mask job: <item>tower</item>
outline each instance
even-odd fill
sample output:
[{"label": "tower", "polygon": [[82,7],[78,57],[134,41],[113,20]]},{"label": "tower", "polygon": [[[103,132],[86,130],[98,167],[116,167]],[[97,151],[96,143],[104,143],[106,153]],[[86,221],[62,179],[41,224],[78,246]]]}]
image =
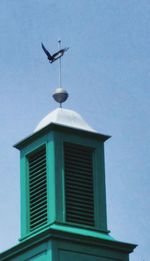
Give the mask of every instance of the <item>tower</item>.
[{"label": "tower", "polygon": [[[0,255],[0,261],[88,261],[129,261],[129,255],[137,245],[117,241],[111,237],[107,228],[106,205],[105,176],[104,144],[111,136],[98,133],[88,125],[80,115],[74,111],[62,108],[57,108],[46,116],[37,126],[33,133],[28,137],[17,143],[14,147],[20,151],[21,200],[21,232],[19,244],[7,250]],[[54,95],[54,99],[60,103],[64,102],[68,96],[67,92],[62,89],[60,85]]]},{"label": "tower", "polygon": [[106,209],[105,175],[104,152],[104,143],[110,136],[97,133],[88,125],[78,113],[66,109],[58,108],[46,116],[38,125],[33,134],[16,144],[15,147],[20,150],[21,182],[21,235],[19,244],[1,254],[0,260],[10,260],[14,261],[27,260],[47,260],[56,261],[77,260],[96,261],[119,260],[125,261],[129,260],[129,253],[133,251],[135,245],[117,241],[110,236],[107,228]]}]

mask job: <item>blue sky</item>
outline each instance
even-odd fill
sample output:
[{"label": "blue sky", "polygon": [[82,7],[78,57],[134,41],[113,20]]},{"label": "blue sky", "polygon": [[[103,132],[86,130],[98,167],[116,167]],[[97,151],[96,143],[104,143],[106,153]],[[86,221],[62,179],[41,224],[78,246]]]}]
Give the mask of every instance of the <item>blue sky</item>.
[{"label": "blue sky", "polygon": [[57,104],[52,100],[51,96],[54,90],[58,85],[58,62],[50,66],[41,48],[40,44],[42,40],[51,52],[57,51],[58,47],[57,40],[61,38],[63,47],[69,46],[70,48],[64,57],[62,63],[62,74],[63,86],[69,92],[70,97],[63,107],[79,112],[88,123],[99,132],[112,135],[112,137],[105,145],[108,227],[111,231],[112,236],[122,241],[134,243],[140,245],[130,257],[130,261],[148,261],[150,254],[149,242],[150,218],[150,147],[149,143],[150,131],[150,31],[150,0],[75,0],[56,0],[28,0],[24,1],[14,0],[0,0],[0,32],[1,36],[0,49],[0,143],[1,164],[0,169],[0,207],[1,211],[0,226],[0,250],[2,251],[16,244],[20,235],[19,192],[20,187],[19,172],[19,152],[11,146],[32,133],[39,121],[50,111],[56,108]]}]

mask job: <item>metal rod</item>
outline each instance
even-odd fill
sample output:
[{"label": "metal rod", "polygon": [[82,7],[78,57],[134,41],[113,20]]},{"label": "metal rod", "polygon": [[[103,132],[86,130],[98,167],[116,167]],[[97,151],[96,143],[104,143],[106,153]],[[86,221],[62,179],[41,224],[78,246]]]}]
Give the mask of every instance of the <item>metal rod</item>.
[{"label": "metal rod", "polygon": [[[62,82],[61,75],[61,56],[59,59],[59,88],[61,88],[61,80]],[[61,50],[61,40],[58,40],[59,50]]]}]

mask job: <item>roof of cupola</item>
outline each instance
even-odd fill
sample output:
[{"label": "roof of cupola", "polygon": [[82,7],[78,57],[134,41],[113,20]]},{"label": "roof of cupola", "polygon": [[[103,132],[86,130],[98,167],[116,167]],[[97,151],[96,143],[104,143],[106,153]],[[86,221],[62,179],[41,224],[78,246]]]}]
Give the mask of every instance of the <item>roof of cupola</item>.
[{"label": "roof of cupola", "polygon": [[95,130],[89,126],[83,118],[76,112],[72,110],[61,108],[57,108],[51,112],[41,120],[35,129],[34,132],[36,132],[42,129],[48,125],[52,123],[53,123],[69,127],[71,127],[75,128],[92,132],[95,132]]}]

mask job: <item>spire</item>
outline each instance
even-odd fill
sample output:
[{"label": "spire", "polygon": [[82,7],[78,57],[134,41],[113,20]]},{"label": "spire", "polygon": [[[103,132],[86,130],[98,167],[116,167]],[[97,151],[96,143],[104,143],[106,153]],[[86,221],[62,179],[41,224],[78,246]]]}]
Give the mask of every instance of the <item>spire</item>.
[{"label": "spire", "polygon": [[59,49],[56,53],[55,52],[52,56],[49,52],[45,47],[43,43],[41,43],[43,51],[44,51],[47,56],[48,59],[50,63],[52,63],[56,61],[57,60],[59,60],[59,88],[56,88],[56,89],[53,95],[54,100],[60,104],[60,107],[62,107],[62,103],[64,103],[67,99],[69,95],[66,90],[65,91],[62,87],[62,83],[61,66],[61,58],[64,54],[69,48],[63,48],[62,50],[61,45],[61,40],[58,40]]}]

